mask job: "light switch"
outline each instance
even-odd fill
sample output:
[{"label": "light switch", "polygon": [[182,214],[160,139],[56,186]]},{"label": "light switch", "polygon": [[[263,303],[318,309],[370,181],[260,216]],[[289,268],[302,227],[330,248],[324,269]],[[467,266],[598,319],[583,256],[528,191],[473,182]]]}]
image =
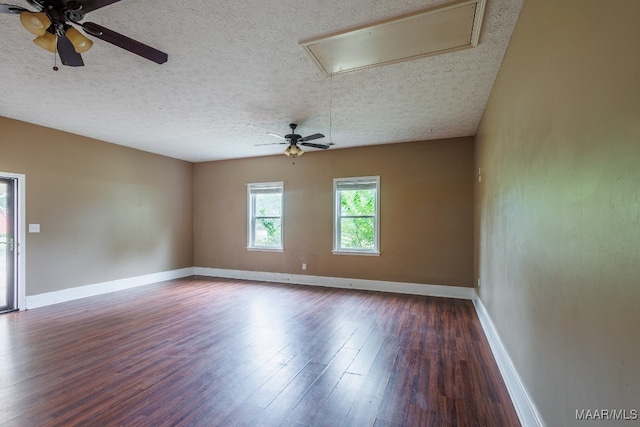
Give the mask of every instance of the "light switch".
[{"label": "light switch", "polygon": [[29,223],[28,228],[29,233],[40,233],[40,224],[30,224]]}]

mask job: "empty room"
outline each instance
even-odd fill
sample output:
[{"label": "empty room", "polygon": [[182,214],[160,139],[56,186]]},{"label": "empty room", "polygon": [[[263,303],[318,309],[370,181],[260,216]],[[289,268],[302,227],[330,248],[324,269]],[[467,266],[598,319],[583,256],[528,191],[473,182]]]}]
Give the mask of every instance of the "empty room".
[{"label": "empty room", "polygon": [[567,0],[357,1],[187,2],[135,0],[3,0],[0,11],[0,297],[0,426],[626,426],[640,423],[640,128],[640,1]]}]

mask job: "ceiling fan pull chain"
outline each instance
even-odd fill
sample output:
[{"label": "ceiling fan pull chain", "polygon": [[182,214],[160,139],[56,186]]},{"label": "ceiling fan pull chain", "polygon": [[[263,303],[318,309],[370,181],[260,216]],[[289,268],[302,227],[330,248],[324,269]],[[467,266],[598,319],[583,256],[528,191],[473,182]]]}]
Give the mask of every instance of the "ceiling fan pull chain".
[{"label": "ceiling fan pull chain", "polygon": [[54,64],[53,69],[54,71],[58,71],[59,69],[57,66],[57,46],[54,52]]}]

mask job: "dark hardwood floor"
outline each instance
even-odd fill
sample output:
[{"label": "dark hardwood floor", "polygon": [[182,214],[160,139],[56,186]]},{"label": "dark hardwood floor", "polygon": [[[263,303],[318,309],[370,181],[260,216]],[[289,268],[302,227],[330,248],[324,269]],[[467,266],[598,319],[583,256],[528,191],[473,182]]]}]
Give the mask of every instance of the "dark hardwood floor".
[{"label": "dark hardwood floor", "polygon": [[0,427],[9,426],[481,426],[518,426],[519,422],[472,305],[471,301],[302,286],[192,277],[0,316]]}]

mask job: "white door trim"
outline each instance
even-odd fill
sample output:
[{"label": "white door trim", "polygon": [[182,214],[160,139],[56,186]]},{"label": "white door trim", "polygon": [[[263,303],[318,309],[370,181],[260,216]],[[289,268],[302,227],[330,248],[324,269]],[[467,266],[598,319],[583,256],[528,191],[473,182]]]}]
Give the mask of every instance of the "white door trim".
[{"label": "white door trim", "polygon": [[17,269],[15,273],[17,282],[17,309],[22,310],[26,309],[26,292],[25,288],[26,284],[25,276],[26,270],[25,266],[26,250],[26,217],[25,213],[26,199],[26,176],[23,174],[4,172],[0,171],[0,177],[14,179],[16,180],[16,185],[15,194],[17,197],[17,211],[15,214],[17,221],[16,231],[17,265]]}]

